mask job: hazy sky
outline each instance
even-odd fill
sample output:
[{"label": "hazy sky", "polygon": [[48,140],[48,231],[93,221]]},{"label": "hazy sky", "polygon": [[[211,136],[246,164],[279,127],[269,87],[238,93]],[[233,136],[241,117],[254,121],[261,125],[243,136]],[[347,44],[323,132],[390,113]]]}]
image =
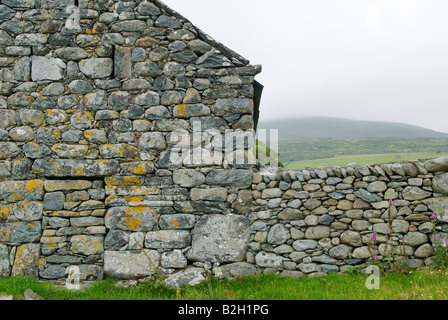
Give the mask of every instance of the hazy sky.
[{"label": "hazy sky", "polygon": [[265,86],[261,107],[261,121],[304,116],[326,116],[365,120],[376,120],[409,123],[448,133],[448,1],[444,0],[230,0],[163,0],[171,7],[183,15],[205,32],[251,61],[252,64],[262,64],[263,72],[255,78]]}]

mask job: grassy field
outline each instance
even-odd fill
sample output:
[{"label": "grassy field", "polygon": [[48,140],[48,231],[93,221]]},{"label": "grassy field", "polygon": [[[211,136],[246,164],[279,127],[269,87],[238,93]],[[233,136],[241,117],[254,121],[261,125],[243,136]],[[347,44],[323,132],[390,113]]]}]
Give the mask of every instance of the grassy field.
[{"label": "grassy field", "polygon": [[62,287],[57,287],[49,283],[42,283],[30,278],[16,277],[5,279],[0,279],[0,294],[13,295],[15,299],[22,299],[23,292],[29,288],[46,300],[342,300],[405,300],[409,299],[440,300],[448,300],[448,270],[432,270],[417,271],[406,274],[387,274],[380,277],[380,290],[368,290],[365,285],[367,279],[366,275],[334,274],[317,278],[306,278],[296,279],[271,275],[261,275],[237,279],[232,281],[211,279],[195,287],[183,287],[178,290],[168,289],[153,282],[148,282],[132,288],[117,287],[113,279],[98,282],[84,289],[77,291],[68,290]]},{"label": "grassy field", "polygon": [[[330,138],[326,139],[305,139],[293,140],[279,139],[279,159],[287,168],[294,169],[304,168],[308,165],[315,167],[309,160],[333,159],[323,163],[320,160],[318,165],[344,165],[351,162],[358,162],[363,161],[366,156],[372,157],[364,161],[372,163],[376,163],[405,160],[411,160],[416,158],[430,158],[448,154],[448,139],[444,138]],[[381,154],[384,158],[377,158]],[[357,160],[356,156],[363,156]],[[396,156],[402,156],[398,159],[395,159]],[[308,162],[303,165],[302,161]],[[344,159],[347,155],[348,160]]]},{"label": "grassy field", "polygon": [[445,156],[448,156],[448,153],[402,153],[398,154],[378,154],[356,155],[351,155],[339,156],[331,158],[297,161],[290,163],[285,168],[291,170],[310,168],[316,168],[321,166],[325,167],[338,166],[345,166],[350,163],[357,163],[358,165],[362,165],[370,163],[392,163],[392,162],[433,158]]}]

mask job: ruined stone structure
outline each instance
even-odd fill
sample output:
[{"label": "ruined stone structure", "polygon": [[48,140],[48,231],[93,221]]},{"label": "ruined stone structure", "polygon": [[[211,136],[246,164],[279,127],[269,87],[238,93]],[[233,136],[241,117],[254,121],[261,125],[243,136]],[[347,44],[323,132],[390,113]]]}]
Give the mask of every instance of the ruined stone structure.
[{"label": "ruined stone structure", "polygon": [[[384,225],[387,199],[394,199],[394,241],[404,236],[407,242],[407,252],[416,267],[431,256],[429,217],[435,211],[444,219],[447,189],[446,159],[425,164],[415,163],[293,172],[280,172],[273,176],[262,176],[255,165],[235,163],[234,132],[253,132],[257,123],[261,86],[254,79],[261,69],[208,36],[160,1],[74,0],[0,0],[0,276],[28,275],[49,280],[65,280],[69,267],[77,265],[81,280],[95,280],[110,276],[122,279],[139,279],[158,273],[169,275],[167,284],[173,286],[202,281],[207,271],[218,277],[274,271],[296,276],[344,271],[367,260],[366,240],[375,229],[381,242],[390,231]],[[246,143],[242,158],[250,158],[250,141]]]}]

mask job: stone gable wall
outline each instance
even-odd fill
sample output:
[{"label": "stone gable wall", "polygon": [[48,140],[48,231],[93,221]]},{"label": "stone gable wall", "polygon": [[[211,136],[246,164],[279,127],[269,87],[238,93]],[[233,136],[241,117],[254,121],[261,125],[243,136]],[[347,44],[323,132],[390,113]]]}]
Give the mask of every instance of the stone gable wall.
[{"label": "stone gable wall", "polygon": [[[245,247],[249,239],[248,219],[231,213],[240,189],[250,189],[253,173],[250,165],[235,167],[230,159],[234,148],[224,150],[219,135],[227,130],[251,130],[254,126],[254,77],[262,70],[207,35],[160,1],[2,0],[0,6],[0,276],[30,275],[44,279],[63,279],[70,265],[79,266],[82,279],[101,279],[106,275],[121,278],[139,278],[159,272],[170,273],[196,261],[238,261],[245,258]],[[215,249],[216,240],[200,232],[210,226],[217,229],[217,239],[226,244]],[[210,152],[214,149],[220,151],[220,157],[213,157]],[[204,244],[211,241],[205,249],[192,243]]]}]

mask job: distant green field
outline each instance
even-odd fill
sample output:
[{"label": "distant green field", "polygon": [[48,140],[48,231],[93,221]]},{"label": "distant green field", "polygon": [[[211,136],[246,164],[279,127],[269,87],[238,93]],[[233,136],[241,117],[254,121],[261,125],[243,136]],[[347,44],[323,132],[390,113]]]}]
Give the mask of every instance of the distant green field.
[{"label": "distant green field", "polygon": [[306,160],[293,162],[287,165],[285,169],[294,170],[299,169],[323,167],[340,166],[345,166],[350,163],[356,163],[360,165],[371,163],[390,163],[392,162],[433,158],[445,156],[448,156],[448,153],[410,153],[406,154],[379,154],[357,155],[352,155],[340,156],[331,158],[321,159]]},{"label": "distant green field", "polygon": [[319,139],[279,139],[279,160],[288,168],[298,168],[338,165],[345,165],[352,162],[360,163],[379,163],[438,157],[444,155],[448,154],[448,138],[324,138]]}]

